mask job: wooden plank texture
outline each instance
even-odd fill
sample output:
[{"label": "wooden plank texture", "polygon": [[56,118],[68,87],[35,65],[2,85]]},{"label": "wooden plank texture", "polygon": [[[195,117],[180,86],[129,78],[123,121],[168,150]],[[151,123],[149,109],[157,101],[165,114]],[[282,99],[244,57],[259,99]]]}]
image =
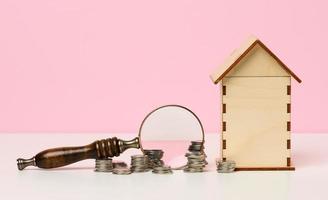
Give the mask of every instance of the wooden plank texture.
[{"label": "wooden plank texture", "polygon": [[290,137],[290,133],[286,128],[287,121],[290,121],[290,113],[286,113],[286,106],[290,101],[290,96],[286,94],[286,88],[290,83],[290,77],[231,77],[223,79],[223,83],[229,91],[226,95],[222,96],[223,103],[226,104],[226,113],[222,113],[222,119],[225,123],[224,128],[223,137],[230,146],[222,151],[223,157],[236,161],[237,167],[244,167],[248,168],[257,167],[286,167],[286,157],[290,156],[290,151],[286,147],[286,142]]},{"label": "wooden plank texture", "polygon": [[235,67],[226,75],[227,77],[232,76],[286,76],[290,76],[273,57],[258,44],[256,44],[253,48]]},{"label": "wooden plank texture", "polygon": [[[259,40],[255,37],[252,36],[242,44],[239,48],[235,50],[226,58],[225,62],[216,69],[210,76],[215,85],[225,77],[232,73],[234,77],[239,75],[244,76],[285,76],[274,68],[276,66],[281,67],[285,72],[289,76],[291,76],[300,83],[301,82],[300,78],[287,67],[274,53]],[[249,64],[246,65],[249,67],[245,67],[245,62]],[[274,72],[279,72],[278,75]],[[250,75],[249,72],[253,72]],[[243,74],[246,72],[248,74]]]}]

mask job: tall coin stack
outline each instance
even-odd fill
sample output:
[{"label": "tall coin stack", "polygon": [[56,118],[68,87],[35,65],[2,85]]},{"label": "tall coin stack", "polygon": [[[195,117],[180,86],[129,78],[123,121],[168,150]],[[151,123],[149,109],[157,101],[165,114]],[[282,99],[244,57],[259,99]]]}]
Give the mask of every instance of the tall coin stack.
[{"label": "tall coin stack", "polygon": [[160,149],[152,149],[150,150],[143,150],[145,155],[149,156],[148,157],[148,162],[149,160],[148,166],[150,169],[154,169],[156,167],[160,167],[164,165],[164,161],[162,160],[161,160],[164,154],[164,152]]},{"label": "tall coin stack", "polygon": [[112,159],[108,158],[104,158],[106,159],[96,159],[95,164],[95,172],[112,172],[113,168],[113,166]]},{"label": "tall coin stack", "polygon": [[204,169],[207,164],[206,157],[207,157],[204,151],[204,145],[202,141],[192,141],[191,144],[188,149],[190,151],[184,156],[186,156],[188,161],[186,167],[184,168],[184,172],[203,172]]},{"label": "tall coin stack", "polygon": [[147,155],[133,155],[135,156],[131,156],[131,163],[130,170],[133,172],[145,172],[149,171],[148,162],[149,162],[148,157]]}]

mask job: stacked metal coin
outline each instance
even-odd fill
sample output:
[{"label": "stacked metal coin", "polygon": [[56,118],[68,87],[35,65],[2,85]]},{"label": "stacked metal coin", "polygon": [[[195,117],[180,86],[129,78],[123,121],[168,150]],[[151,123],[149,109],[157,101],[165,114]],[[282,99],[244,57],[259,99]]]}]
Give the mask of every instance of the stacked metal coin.
[{"label": "stacked metal coin", "polygon": [[164,166],[154,167],[152,172],[156,174],[171,174],[174,172],[172,171],[170,166],[168,166],[162,165]]},{"label": "stacked metal coin", "polygon": [[132,172],[129,168],[125,167],[117,167],[119,168],[114,168],[112,171],[113,174],[118,175],[128,175],[132,173]]},{"label": "stacked metal coin", "polygon": [[156,167],[159,167],[164,165],[164,161],[162,160],[161,160],[164,154],[164,152],[160,149],[153,149],[151,150],[143,150],[145,155],[149,156],[148,157],[148,161],[149,161],[148,166],[151,170],[152,169]]},{"label": "stacked metal coin", "polygon": [[201,141],[191,141],[191,144],[188,149],[190,152],[198,152],[203,151],[204,147],[203,146],[203,142]]},{"label": "stacked metal coin", "polygon": [[133,155],[135,156],[131,156],[131,163],[130,170],[133,172],[145,172],[149,171],[148,162],[149,164],[148,156],[146,155]]},{"label": "stacked metal coin", "polygon": [[132,173],[130,169],[129,169],[127,164],[125,162],[121,161],[113,161],[113,168],[112,173],[116,175],[128,175]]},{"label": "stacked metal coin", "polygon": [[128,166],[125,162],[121,161],[112,161],[113,166],[114,170],[116,168],[127,168]]},{"label": "stacked metal coin", "polygon": [[186,156],[188,160],[187,165],[184,169],[184,172],[202,172],[206,165],[205,159],[206,157],[203,153],[199,152],[191,152],[184,155]]},{"label": "stacked metal coin", "polygon": [[188,149],[189,151],[185,156],[187,157],[188,161],[186,167],[184,168],[184,172],[203,172],[205,167],[208,163],[206,160],[206,156],[207,157],[204,151],[204,143],[201,141],[191,141],[191,144]]},{"label": "stacked metal coin", "polygon": [[217,172],[220,173],[230,173],[234,171],[235,169],[236,164],[235,161],[227,160],[228,161],[223,161],[217,160],[216,162],[217,168]]},{"label": "stacked metal coin", "polygon": [[108,158],[104,158],[106,159],[96,159],[95,164],[96,162],[95,167],[95,171],[98,172],[112,172],[113,168],[113,166],[112,159]]},{"label": "stacked metal coin", "polygon": [[[190,153],[191,152],[198,152],[196,153],[200,152],[206,156],[204,157],[207,157],[205,153],[205,149],[204,144],[202,141],[191,141],[191,144],[188,149]],[[209,163],[205,160],[206,165]]]}]

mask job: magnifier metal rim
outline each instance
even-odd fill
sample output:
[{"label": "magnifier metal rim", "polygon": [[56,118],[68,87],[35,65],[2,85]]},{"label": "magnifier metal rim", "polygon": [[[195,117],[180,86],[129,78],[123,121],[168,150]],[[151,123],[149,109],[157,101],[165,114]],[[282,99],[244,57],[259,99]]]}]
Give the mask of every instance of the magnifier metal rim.
[{"label": "magnifier metal rim", "polygon": [[141,136],[142,128],[144,124],[150,115],[151,115],[158,110],[163,108],[170,107],[178,107],[188,111],[189,112],[195,117],[199,124],[201,128],[202,136],[202,145],[204,145],[204,129],[202,124],[200,120],[196,114],[188,108],[180,105],[174,104],[171,104],[167,105],[161,106],[155,109],[148,114],[146,116],[143,120],[139,129],[138,138],[139,136],[139,145],[142,152],[144,153],[144,151],[142,145],[142,141]]}]

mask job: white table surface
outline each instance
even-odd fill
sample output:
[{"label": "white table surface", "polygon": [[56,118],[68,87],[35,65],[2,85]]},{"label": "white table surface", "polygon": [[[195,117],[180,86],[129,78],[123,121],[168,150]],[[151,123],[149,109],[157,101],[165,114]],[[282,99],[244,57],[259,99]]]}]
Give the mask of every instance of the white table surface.
[{"label": "white table surface", "polygon": [[[32,199],[36,200],[65,199],[152,199],[223,199],[254,200],[259,199],[263,200],[304,199],[328,199],[328,134],[292,134],[292,156],[293,162],[296,167],[296,171],[250,171],[236,172],[229,174],[220,174],[215,171],[215,159],[219,154],[218,134],[206,134],[206,151],[209,163],[209,172],[192,174],[179,171],[171,175],[155,175],[151,173],[144,173],[121,176],[104,173],[97,173],[93,172],[94,160],[86,160],[60,169],[44,170],[30,167],[22,171],[17,170],[16,161],[18,157],[28,158],[33,156],[41,150],[52,147],[85,145],[95,140],[115,136],[110,134],[0,134],[0,150],[1,154],[0,173],[0,199]],[[131,154],[135,154],[138,150],[129,150],[118,160],[127,160]],[[126,134],[119,137],[123,139],[131,139],[136,135]]]}]

